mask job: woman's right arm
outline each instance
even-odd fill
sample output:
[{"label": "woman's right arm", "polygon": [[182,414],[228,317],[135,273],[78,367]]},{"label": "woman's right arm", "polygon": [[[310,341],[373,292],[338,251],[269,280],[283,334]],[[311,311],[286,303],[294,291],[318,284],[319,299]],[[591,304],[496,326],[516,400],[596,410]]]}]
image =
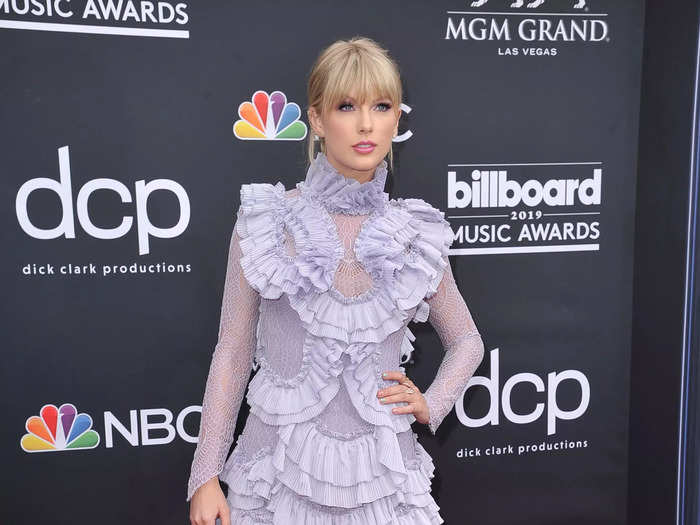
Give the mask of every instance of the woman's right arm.
[{"label": "woman's right arm", "polygon": [[237,218],[230,240],[226,276],[223,295],[217,344],[214,349],[204,393],[198,442],[193,459],[188,484],[187,501],[191,500],[189,520],[196,525],[213,525],[215,517],[220,516],[223,525],[229,524],[228,507],[218,482],[218,476],[223,469],[232,442],[237,418],[252,367],[256,343],[256,331],[259,312],[260,296],[249,284],[243,274],[240,262],[241,251],[239,243],[239,236],[236,230]]}]

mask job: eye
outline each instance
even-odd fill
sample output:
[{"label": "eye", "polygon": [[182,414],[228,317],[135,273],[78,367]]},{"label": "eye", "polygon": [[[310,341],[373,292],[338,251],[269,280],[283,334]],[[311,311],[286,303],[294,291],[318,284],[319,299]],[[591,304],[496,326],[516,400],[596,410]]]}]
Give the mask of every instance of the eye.
[{"label": "eye", "polygon": [[[377,106],[381,112],[386,112],[392,107],[391,103],[383,102],[377,104]],[[351,109],[354,107],[351,101],[344,101],[337,107],[341,111],[346,111],[345,109],[346,107]]]}]

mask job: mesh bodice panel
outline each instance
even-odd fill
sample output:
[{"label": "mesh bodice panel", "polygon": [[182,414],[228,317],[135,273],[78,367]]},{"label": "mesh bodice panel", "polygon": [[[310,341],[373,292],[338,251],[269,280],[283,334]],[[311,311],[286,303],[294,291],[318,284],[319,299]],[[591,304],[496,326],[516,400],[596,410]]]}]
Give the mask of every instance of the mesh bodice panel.
[{"label": "mesh bodice panel", "polygon": [[340,262],[335,275],[334,286],[341,293],[345,296],[357,296],[370,289],[372,282],[371,278],[358,261],[354,252],[354,241],[364,221],[367,219],[368,215],[354,215],[332,214],[337,230],[345,248],[345,254]]}]

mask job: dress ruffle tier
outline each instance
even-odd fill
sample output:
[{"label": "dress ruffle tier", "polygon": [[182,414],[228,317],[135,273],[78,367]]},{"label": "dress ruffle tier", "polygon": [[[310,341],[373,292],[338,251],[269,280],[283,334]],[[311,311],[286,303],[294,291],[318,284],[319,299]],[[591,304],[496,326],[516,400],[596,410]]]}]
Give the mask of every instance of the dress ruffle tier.
[{"label": "dress ruffle tier", "polygon": [[[429,307],[425,299],[435,293],[446,267],[446,256],[454,235],[442,212],[420,199],[376,200],[369,217],[363,223],[354,244],[356,258],[372,278],[372,287],[359,296],[347,298],[331,285],[345,250],[332,218],[317,199],[286,196],[283,184],[252,183],[241,186],[241,206],[237,226],[241,250],[241,267],[250,285],[265,299],[277,299],[286,294],[292,309],[298,313],[305,333],[300,370],[294,377],[281,377],[267,361],[264,352],[256,352],[257,373],[250,382],[247,398],[251,414],[275,428],[274,444],[261,447],[251,458],[237,445],[219,478],[227,484],[233,524],[367,525],[372,524],[429,525],[444,523],[430,491],[434,468],[431,457],[413,436],[415,459],[405,460],[397,434],[411,430],[414,414],[392,414],[392,406],[382,405],[375,395],[382,382],[379,358],[388,335],[404,328],[401,355],[405,358],[411,354],[414,337],[405,325],[409,320],[427,321]],[[319,428],[317,419],[342,387],[367,428],[351,436],[336,436]],[[285,253],[285,235],[293,237],[296,255]]]}]

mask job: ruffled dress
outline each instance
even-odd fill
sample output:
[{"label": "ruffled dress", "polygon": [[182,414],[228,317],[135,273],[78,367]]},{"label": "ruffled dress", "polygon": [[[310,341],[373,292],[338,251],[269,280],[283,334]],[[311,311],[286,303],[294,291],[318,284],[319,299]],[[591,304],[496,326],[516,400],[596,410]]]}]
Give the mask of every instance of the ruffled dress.
[{"label": "ruffled dress", "polygon": [[[457,399],[483,357],[483,343],[469,311],[455,283],[447,256],[454,235],[443,213],[422,199],[390,199],[384,189],[387,173],[385,160],[377,167],[371,180],[361,183],[338,172],[323,153],[318,153],[302,181],[289,191],[280,182],[243,184],[230,246],[218,341],[214,350],[202,406],[202,419],[188,486],[187,501],[202,484],[216,475],[228,486],[227,499],[233,524],[369,525],[374,524],[426,525],[444,523],[430,489],[435,465],[412,429],[413,414],[394,414],[391,409],[407,403],[381,403],[376,391],[397,382],[382,379],[382,371],[401,370],[413,351],[409,322],[430,321],[437,331],[445,351],[436,377],[424,394],[430,410],[429,430],[434,433]],[[227,459],[246,384],[249,413],[245,426]]]}]

